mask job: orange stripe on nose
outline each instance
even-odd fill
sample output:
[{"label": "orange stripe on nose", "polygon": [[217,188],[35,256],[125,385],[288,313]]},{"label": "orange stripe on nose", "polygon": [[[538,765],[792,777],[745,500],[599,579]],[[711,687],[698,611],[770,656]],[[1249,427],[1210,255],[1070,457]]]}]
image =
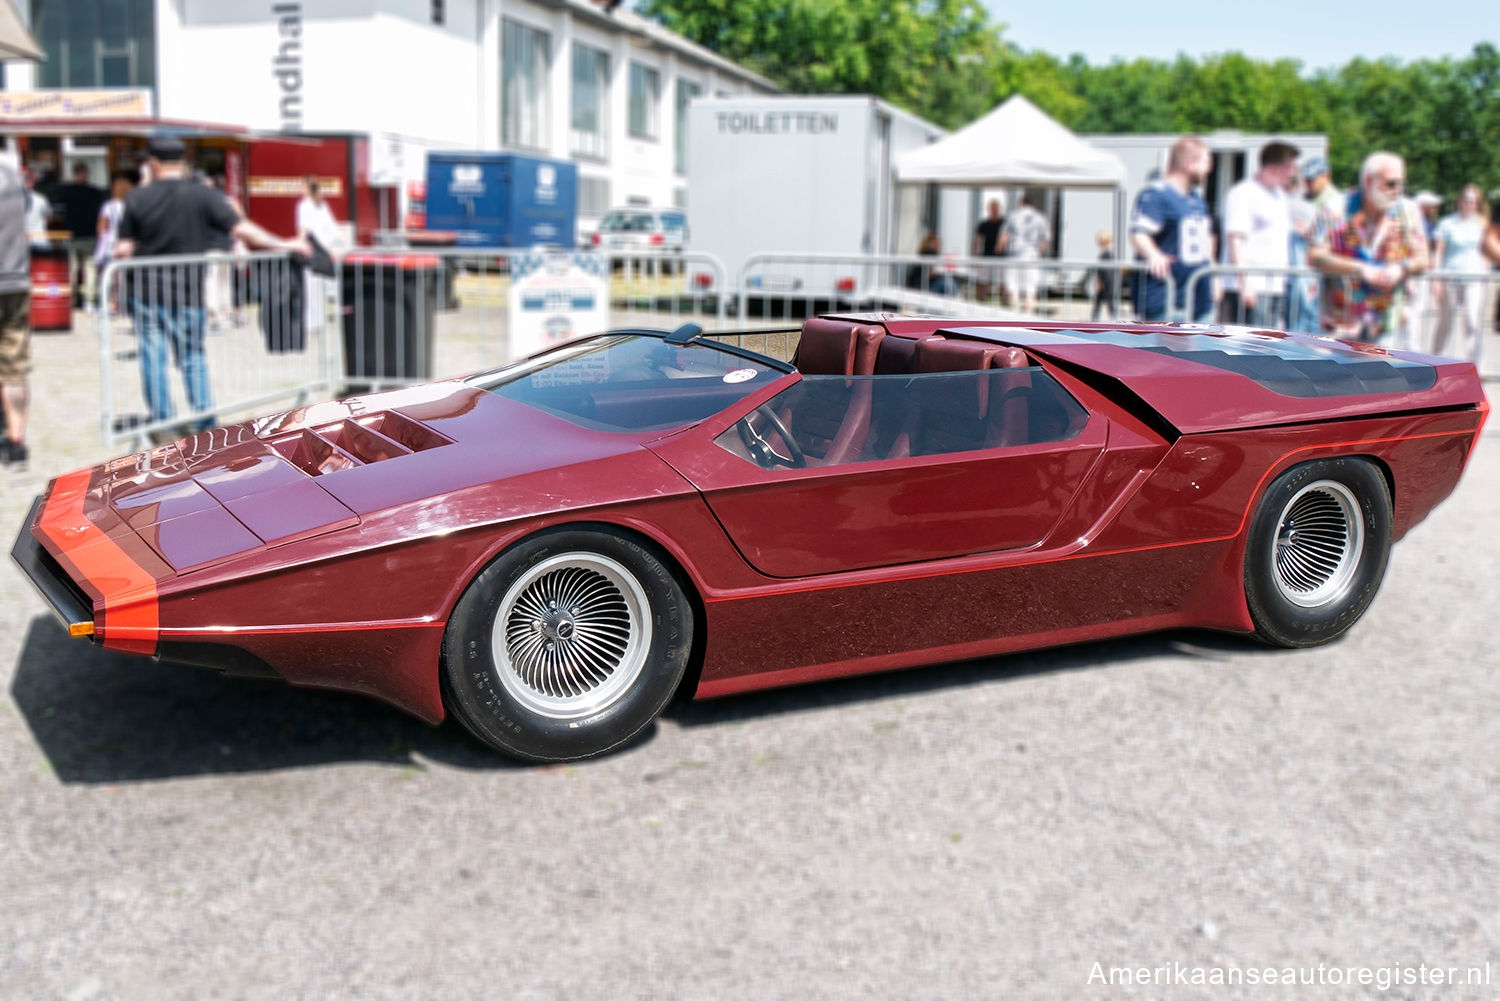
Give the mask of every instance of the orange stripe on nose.
[{"label": "orange stripe on nose", "polygon": [[36,527],[83,577],[86,589],[96,592],[102,602],[101,621],[98,631],[106,648],[141,654],[155,654],[159,633],[156,580],[88,518],[84,510],[92,472],[83,470],[56,479]]}]

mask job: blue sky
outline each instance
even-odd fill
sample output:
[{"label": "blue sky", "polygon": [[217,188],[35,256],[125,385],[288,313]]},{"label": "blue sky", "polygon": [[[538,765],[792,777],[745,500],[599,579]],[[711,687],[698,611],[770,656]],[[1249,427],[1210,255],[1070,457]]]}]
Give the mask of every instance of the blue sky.
[{"label": "blue sky", "polygon": [[1500,5],[1433,0],[1415,3],[1374,0],[1352,3],[1341,0],[1262,0],[1222,3],[1211,0],[1031,0],[1022,3],[984,0],[995,21],[1005,24],[1004,38],[1023,49],[1038,49],[1063,57],[1079,51],[1092,63],[1107,63],[1115,57],[1172,59],[1180,51],[1195,57],[1234,49],[1257,59],[1297,58],[1309,69],[1340,65],[1357,56],[1372,58],[1391,55],[1405,61],[1421,58],[1463,57],[1481,40],[1500,41]]}]

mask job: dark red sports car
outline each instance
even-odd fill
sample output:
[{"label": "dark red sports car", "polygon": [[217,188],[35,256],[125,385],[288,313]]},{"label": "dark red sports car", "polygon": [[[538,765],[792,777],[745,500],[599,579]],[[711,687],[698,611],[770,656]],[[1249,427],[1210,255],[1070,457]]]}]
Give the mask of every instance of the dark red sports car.
[{"label": "dark red sports car", "polygon": [[308,407],[214,430],[56,479],[37,501],[12,553],[72,632],[113,649],[374,695],[434,723],[452,711],[481,741],[525,759],[558,760],[600,754],[638,734],[685,682],[702,696],[1174,627],[1250,632],[1275,645],[1306,646],[1337,638],[1363,614],[1383,577],[1390,547],[1455,488],[1489,409],[1473,364],[1262,331],[1200,327],[985,323],[859,314],[808,320],[792,365],[683,330],[602,333],[475,377]]}]

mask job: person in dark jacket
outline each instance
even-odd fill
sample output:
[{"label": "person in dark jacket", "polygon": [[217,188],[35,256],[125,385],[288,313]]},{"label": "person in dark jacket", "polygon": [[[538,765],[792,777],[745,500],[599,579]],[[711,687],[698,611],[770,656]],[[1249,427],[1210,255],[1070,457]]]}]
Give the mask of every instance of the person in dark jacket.
[{"label": "person in dark jacket", "polygon": [[101,209],[107,199],[105,191],[89,183],[89,167],[83,163],[75,163],[72,169],[72,182],[61,187],[59,191],[65,226],[69,233],[68,250],[72,275],[72,294],[73,308],[78,309],[94,299],[85,297],[86,266],[92,262],[96,247],[98,218]]}]

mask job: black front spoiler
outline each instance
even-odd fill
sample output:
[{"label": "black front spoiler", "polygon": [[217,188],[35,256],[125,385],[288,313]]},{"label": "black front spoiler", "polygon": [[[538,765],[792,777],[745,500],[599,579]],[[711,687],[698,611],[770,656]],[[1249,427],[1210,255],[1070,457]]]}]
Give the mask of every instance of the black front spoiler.
[{"label": "black front spoiler", "polygon": [[92,636],[94,629],[94,611],[92,605],[55,560],[38,541],[32,529],[45,496],[38,496],[32,505],[12,548],[11,556],[65,628],[74,636]]}]

